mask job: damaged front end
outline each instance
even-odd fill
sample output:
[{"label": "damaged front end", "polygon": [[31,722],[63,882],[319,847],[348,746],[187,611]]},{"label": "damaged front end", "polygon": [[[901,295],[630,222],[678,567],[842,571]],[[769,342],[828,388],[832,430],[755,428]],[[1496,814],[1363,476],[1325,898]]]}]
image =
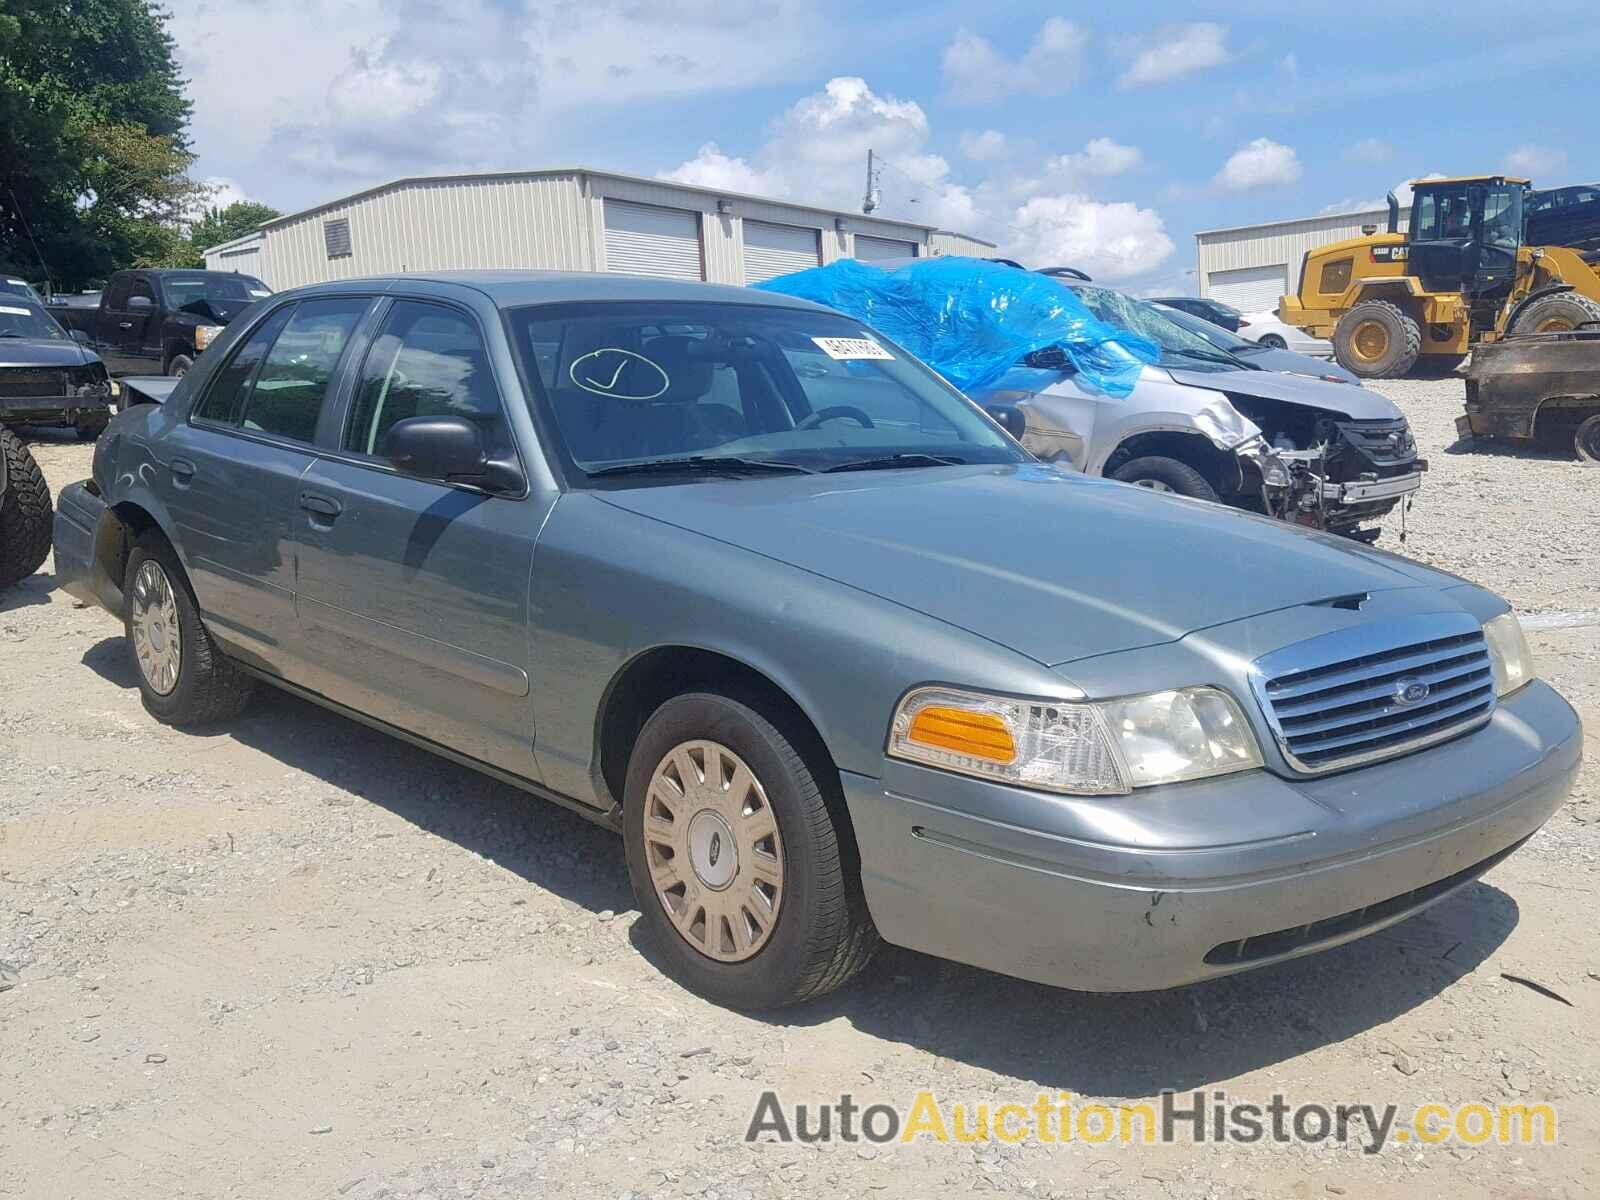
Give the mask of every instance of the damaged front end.
[{"label": "damaged front end", "polygon": [[1260,434],[1235,448],[1246,482],[1258,484],[1262,510],[1276,518],[1370,542],[1377,540],[1378,529],[1361,527],[1379,520],[1418,491],[1427,462],[1418,457],[1415,441],[1405,420],[1355,420],[1331,413],[1251,405],[1251,398],[1231,398],[1236,406],[1249,412]]}]

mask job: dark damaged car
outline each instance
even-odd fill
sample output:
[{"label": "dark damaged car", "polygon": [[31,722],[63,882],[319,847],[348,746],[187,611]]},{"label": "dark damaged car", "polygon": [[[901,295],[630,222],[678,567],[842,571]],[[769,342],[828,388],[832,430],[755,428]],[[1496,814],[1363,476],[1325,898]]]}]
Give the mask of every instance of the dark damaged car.
[{"label": "dark damaged car", "polygon": [[17,295],[0,296],[0,425],[64,426],[74,428],[81,437],[94,437],[104,428],[111,414],[111,384],[103,361],[76,336],[70,336],[41,305]]}]

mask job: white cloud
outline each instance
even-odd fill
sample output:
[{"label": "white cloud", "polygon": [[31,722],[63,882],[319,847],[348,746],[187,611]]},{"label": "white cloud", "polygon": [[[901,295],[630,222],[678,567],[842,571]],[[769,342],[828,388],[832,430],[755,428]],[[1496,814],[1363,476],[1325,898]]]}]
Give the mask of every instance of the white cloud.
[{"label": "white cloud", "polygon": [[576,117],[642,102],[774,82],[810,59],[822,42],[815,0],[765,0],[759,5],[729,6],[708,0],[455,0],[321,0],[309,9],[301,0],[207,0],[175,8],[170,25],[195,104],[191,133],[203,172],[227,174],[280,205],[316,200],[333,191],[407,174],[534,165]]},{"label": "white cloud", "polygon": [[1303,171],[1297,155],[1293,148],[1263,137],[1255,139],[1234,153],[1225,163],[1214,181],[1222,190],[1241,191],[1262,187],[1292,184],[1301,178]]},{"label": "white cloud", "polygon": [[1227,28],[1219,24],[1202,22],[1164,26],[1143,37],[1123,41],[1124,50],[1132,53],[1132,61],[1118,81],[1119,87],[1126,88],[1166,83],[1227,62],[1232,56],[1227,46]]},{"label": "white cloud", "polygon": [[1137,147],[1121,144],[1106,136],[1090,140],[1081,152],[1052,157],[1046,164],[1048,171],[1077,176],[1107,177],[1120,175],[1139,169],[1143,164],[1143,154]]},{"label": "white cloud", "polygon": [[1385,209],[1388,205],[1385,197],[1369,197],[1364,199],[1354,198],[1331,203],[1318,210],[1318,215],[1336,215],[1362,213]]},{"label": "white cloud", "polygon": [[1023,261],[1036,265],[1062,265],[1080,268],[1096,279],[1112,282],[1144,274],[1158,267],[1175,249],[1159,214],[1130,203],[1100,203],[1080,194],[1036,197],[1017,209],[1013,222],[1015,229],[1008,244]]},{"label": "white cloud", "polygon": [[1351,161],[1373,164],[1384,163],[1394,156],[1394,147],[1383,139],[1375,137],[1366,137],[1352,143],[1344,152],[1344,157]]},{"label": "white cloud", "polygon": [[1505,157],[1505,169],[1510,173],[1531,178],[1538,184],[1554,185],[1558,180],[1540,178],[1548,176],[1558,176],[1568,169],[1568,155],[1564,150],[1537,144],[1529,143],[1518,146]]},{"label": "white cloud", "polygon": [[988,129],[981,132],[965,132],[960,136],[959,144],[964,156],[976,162],[988,162],[1004,158],[1009,151],[1009,142],[1004,134],[994,129]]},{"label": "white cloud", "polygon": [[1439,172],[1432,172],[1415,177],[1399,182],[1392,190],[1403,210],[1410,207],[1413,195],[1411,182],[1446,178],[1446,174]]},{"label": "white cloud", "polygon": [[981,36],[962,28],[943,52],[942,65],[945,86],[952,98],[967,103],[988,103],[1014,93],[1045,96],[1062,94],[1078,82],[1088,34],[1081,27],[1063,18],[1055,17],[1045,20],[1027,51],[1018,59],[1009,59]]},{"label": "white cloud", "polygon": [[[1130,203],[1104,203],[1085,193],[1082,183],[1059,190],[1060,173],[1032,177],[1001,173],[969,186],[954,179],[948,161],[928,149],[933,132],[920,105],[876,92],[860,77],[839,77],[791,105],[770,124],[765,139],[746,156],[732,156],[714,143],[663,177],[737,191],[748,191],[852,210],[861,204],[867,148],[874,148],[884,162],[880,215],[914,220],[985,237],[1000,244],[1000,252],[1030,264],[1072,264],[1110,282],[1135,277],[1162,264],[1175,250],[1159,213]],[[1067,155],[1107,174],[1136,165],[1138,151],[1107,139],[1094,139],[1080,155]],[[979,148],[995,149],[993,141],[975,134]]]}]

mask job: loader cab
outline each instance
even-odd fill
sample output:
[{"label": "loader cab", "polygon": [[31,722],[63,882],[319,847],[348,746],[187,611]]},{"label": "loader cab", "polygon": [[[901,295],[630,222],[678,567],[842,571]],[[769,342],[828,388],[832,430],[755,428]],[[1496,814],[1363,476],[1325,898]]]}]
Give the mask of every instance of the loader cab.
[{"label": "loader cab", "polygon": [[1428,293],[1464,293],[1471,301],[1497,301],[1508,293],[1515,279],[1517,253],[1523,242],[1526,180],[1495,176],[1421,181],[1414,182],[1407,250],[1408,270]]}]

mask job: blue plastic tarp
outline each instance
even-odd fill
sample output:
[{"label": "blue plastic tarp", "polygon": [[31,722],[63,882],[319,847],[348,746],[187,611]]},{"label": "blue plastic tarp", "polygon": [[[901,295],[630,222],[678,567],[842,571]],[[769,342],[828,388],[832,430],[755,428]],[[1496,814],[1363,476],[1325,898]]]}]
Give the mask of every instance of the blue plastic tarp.
[{"label": "blue plastic tarp", "polygon": [[[980,259],[940,256],[886,267],[850,259],[766,281],[754,287],[815,301],[864,322],[927,363],[964,392],[981,392],[1021,364],[1021,359],[1034,352],[1058,346],[1076,369],[1078,383],[1120,398],[1131,393],[1143,364],[1157,362],[1160,350],[1152,341],[1096,319],[1068,286],[1051,277]],[[1040,390],[1061,373],[1040,372]]]}]

